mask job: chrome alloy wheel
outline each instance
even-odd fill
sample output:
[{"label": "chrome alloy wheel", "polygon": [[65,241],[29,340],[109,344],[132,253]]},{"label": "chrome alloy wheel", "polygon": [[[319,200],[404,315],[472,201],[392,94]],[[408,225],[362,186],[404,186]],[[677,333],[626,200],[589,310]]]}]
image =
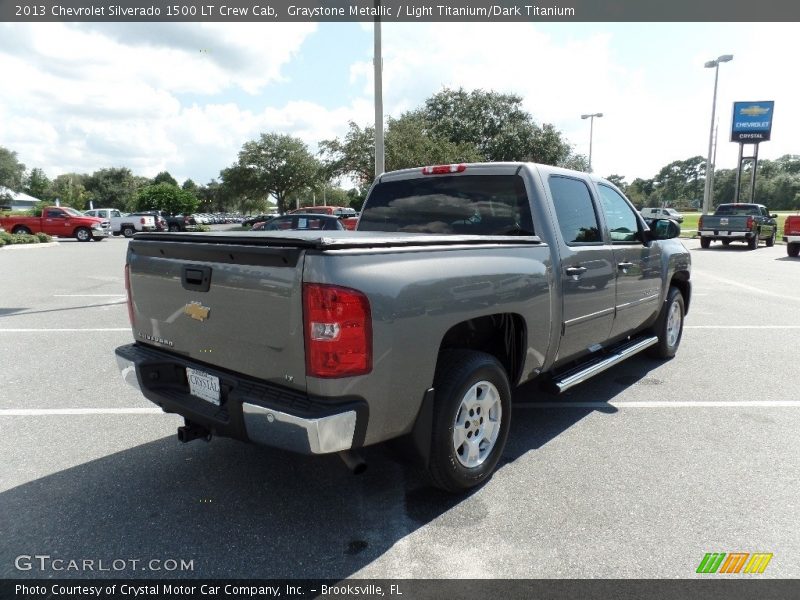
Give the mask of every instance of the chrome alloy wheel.
[{"label": "chrome alloy wheel", "polygon": [[454,421],[453,430],[453,445],[457,459],[464,467],[471,468],[479,466],[491,452],[500,433],[502,416],[502,408],[500,394],[495,386],[487,381],[479,381],[468,390],[462,399]]},{"label": "chrome alloy wheel", "polygon": [[666,327],[666,339],[668,347],[672,347],[676,345],[680,336],[682,327],[682,317],[680,305],[677,300],[674,300],[669,310]]}]

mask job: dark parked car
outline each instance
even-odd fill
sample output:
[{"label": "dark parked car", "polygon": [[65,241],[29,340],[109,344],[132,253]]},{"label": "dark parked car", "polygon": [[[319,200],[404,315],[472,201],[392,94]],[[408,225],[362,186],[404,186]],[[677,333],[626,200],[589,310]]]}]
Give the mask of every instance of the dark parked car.
[{"label": "dark parked car", "polygon": [[252,226],[259,222],[267,221],[275,217],[277,215],[270,215],[263,214],[249,217],[248,217],[241,222],[243,226]]},{"label": "dark parked car", "polygon": [[275,231],[286,230],[345,230],[340,218],[333,215],[311,214],[296,213],[273,218],[265,222],[260,222],[253,226],[253,230]]}]

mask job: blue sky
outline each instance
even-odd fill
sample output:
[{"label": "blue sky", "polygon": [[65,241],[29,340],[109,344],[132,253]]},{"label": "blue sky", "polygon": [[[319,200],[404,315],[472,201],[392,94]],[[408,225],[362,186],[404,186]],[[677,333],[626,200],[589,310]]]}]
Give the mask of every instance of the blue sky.
[{"label": "blue sky", "polygon": [[[372,23],[248,23],[244,24],[2,23],[0,29],[0,145],[15,151],[28,167],[42,167],[51,178],[68,171],[89,172],[105,167],[127,166],[140,175],[151,176],[166,168],[177,178],[206,183],[234,161],[243,143],[267,131],[300,136],[314,152],[319,141],[344,134],[350,119],[367,126],[373,119],[372,66]],[[734,168],[738,146],[727,141],[733,100],[776,100],[773,140],[760,146],[762,159],[800,152],[799,86],[791,68],[800,28],[799,24],[632,23],[533,24],[529,23],[384,23],[383,32],[385,114],[395,116],[418,106],[444,86],[518,93],[536,121],[553,123],[581,153],[588,153],[589,123],[580,119],[581,113],[604,112],[594,126],[593,165],[600,175],[619,174],[628,178],[651,177],[668,162],[707,153],[714,72],[702,64],[722,54],[734,54],[734,61],[721,65],[717,112],[719,123],[718,168]]]}]

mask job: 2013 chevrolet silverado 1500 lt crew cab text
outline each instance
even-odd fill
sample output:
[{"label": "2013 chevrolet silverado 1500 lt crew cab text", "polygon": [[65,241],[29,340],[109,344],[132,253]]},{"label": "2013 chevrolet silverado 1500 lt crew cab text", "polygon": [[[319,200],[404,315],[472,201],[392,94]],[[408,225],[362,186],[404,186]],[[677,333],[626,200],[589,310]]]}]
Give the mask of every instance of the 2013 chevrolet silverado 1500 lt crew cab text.
[{"label": "2013 chevrolet silverado 1500 lt crew cab text", "polygon": [[560,392],[644,349],[661,358],[671,358],[678,348],[690,299],[690,255],[677,238],[680,228],[669,219],[647,223],[618,189],[605,180],[583,173],[528,163],[495,163],[428,167],[386,173],[374,181],[355,231],[176,234],[137,234],[129,244],[125,274],[134,343],[115,350],[124,378],[165,411],[185,417],[178,436],[183,441],[220,435],[306,453],[339,453],[351,467],[362,467],[357,449],[398,437],[427,470],[433,485],[456,492],[484,482],[496,467],[509,433],[512,387],[535,378]]}]

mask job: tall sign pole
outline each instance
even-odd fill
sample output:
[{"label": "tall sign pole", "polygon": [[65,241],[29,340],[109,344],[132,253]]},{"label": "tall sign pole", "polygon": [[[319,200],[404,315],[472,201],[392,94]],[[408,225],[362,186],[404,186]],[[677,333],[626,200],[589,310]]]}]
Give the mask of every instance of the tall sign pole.
[{"label": "tall sign pole", "polygon": [[[374,87],[375,109],[375,176],[376,178],[385,172],[384,145],[383,114],[382,81],[381,25],[380,16],[376,16],[374,23]],[[376,14],[380,15],[380,0],[375,0]]]},{"label": "tall sign pole", "polygon": [[[770,141],[773,114],[774,110],[774,101],[755,101],[751,102],[734,102],[731,135],[731,141],[740,143],[739,156],[737,168],[736,183],[734,202],[739,202],[742,176],[742,167],[744,160],[752,160],[752,169],[750,181],[750,202],[755,203],[756,172],[758,163],[758,146],[760,142]],[[753,156],[743,157],[743,149],[745,144],[751,144],[755,146]]]}]

